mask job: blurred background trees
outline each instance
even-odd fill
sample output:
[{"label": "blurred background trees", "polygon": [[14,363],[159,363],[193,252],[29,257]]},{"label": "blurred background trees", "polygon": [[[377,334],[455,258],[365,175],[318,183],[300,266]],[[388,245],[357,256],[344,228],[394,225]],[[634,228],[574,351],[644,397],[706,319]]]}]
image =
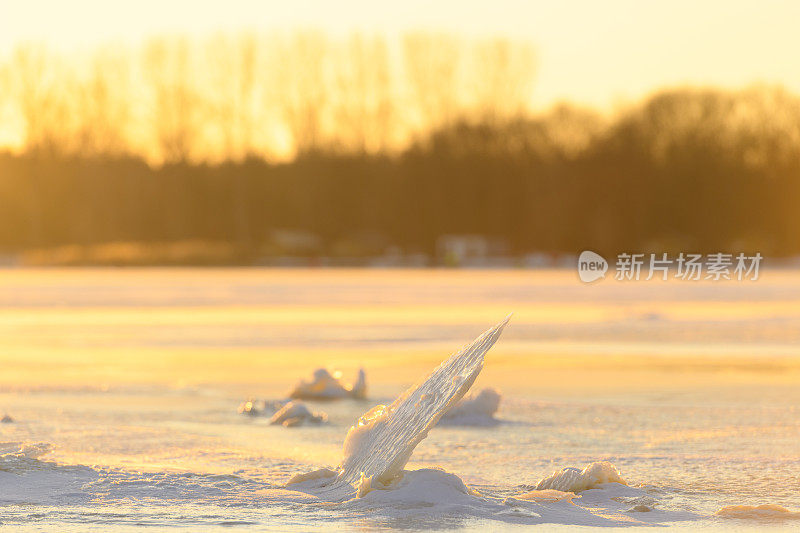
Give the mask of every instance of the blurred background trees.
[{"label": "blurred background trees", "polygon": [[800,98],[774,86],[734,91],[689,88],[665,90],[610,117],[564,104],[542,113],[529,108],[535,80],[535,54],[529,45],[498,39],[466,41],[452,35],[413,33],[392,42],[374,34],[334,38],[312,31],[280,35],[218,34],[200,42],[178,37],[154,38],[139,51],[111,46],[80,57],[60,57],[39,46],[21,46],[0,69],[0,117],[19,126],[20,146],[0,154],[0,250],[8,254],[26,250],[115,244],[118,262],[248,262],[286,254],[368,256],[394,251],[437,255],[437,244],[445,235],[479,235],[511,257],[534,252],[575,253],[588,248],[603,253],[646,251],[758,251],[771,255],[800,254]]}]

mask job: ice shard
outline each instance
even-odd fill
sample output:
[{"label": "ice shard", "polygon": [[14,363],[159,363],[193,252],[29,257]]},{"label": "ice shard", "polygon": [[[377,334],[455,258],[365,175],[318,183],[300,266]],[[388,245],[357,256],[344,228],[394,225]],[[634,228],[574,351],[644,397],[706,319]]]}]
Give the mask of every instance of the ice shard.
[{"label": "ice shard", "polygon": [[344,455],[336,480],[349,483],[359,489],[360,494],[365,487],[374,487],[376,483],[388,484],[402,472],[414,449],[447,410],[465,395],[481,371],[486,353],[499,338],[511,315],[485,332],[445,361],[426,378],[406,391],[389,406],[379,405],[363,415],[350,429],[345,440]]}]

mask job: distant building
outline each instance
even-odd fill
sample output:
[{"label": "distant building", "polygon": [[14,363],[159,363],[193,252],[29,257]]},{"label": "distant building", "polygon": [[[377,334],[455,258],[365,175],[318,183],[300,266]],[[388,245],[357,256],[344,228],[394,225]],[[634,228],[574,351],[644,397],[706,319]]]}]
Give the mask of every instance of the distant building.
[{"label": "distant building", "polygon": [[499,258],[504,256],[507,248],[503,240],[479,235],[465,234],[456,234],[452,235],[444,235],[438,238],[436,245],[437,257],[442,264],[449,266],[484,266],[489,264],[491,258]]},{"label": "distant building", "polygon": [[20,266],[21,263],[19,255],[15,254],[0,254],[0,267]]},{"label": "distant building", "polygon": [[281,229],[277,229],[272,231],[272,241],[286,253],[290,255],[305,255],[318,252],[321,246],[321,239],[316,235],[310,232],[301,230]]}]

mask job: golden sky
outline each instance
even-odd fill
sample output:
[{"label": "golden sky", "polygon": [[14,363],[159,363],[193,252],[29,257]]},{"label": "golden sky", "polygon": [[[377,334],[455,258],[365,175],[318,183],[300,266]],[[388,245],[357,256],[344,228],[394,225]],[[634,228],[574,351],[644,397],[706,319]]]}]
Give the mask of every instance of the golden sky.
[{"label": "golden sky", "polygon": [[737,87],[759,82],[781,84],[800,93],[800,70],[798,66],[800,2],[772,0],[758,2],[673,0],[669,2],[644,2],[636,0],[593,1],[589,0],[545,1],[494,0],[479,2],[406,0],[389,4],[372,0],[300,1],[233,0],[226,2],[205,2],[194,0],[73,0],[69,2],[37,0],[0,0],[0,57],[6,57],[18,42],[43,41],[57,50],[78,50],[109,41],[135,44],[152,35],[174,33],[199,35],[222,31],[316,28],[335,34],[357,31],[395,34],[418,29],[454,32],[469,36],[506,36],[532,42],[539,53],[539,68],[532,105],[543,108],[561,99],[607,108],[636,99],[659,87],[689,84]]}]

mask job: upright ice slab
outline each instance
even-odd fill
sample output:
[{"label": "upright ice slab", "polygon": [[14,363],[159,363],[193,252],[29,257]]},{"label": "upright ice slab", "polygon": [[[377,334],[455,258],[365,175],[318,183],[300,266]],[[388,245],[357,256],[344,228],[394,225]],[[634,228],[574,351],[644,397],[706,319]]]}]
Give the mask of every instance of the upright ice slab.
[{"label": "upright ice slab", "polygon": [[363,415],[355,425],[350,428],[344,443],[344,457],[336,480],[349,483],[357,487],[360,493],[379,483],[388,484],[401,473],[418,443],[423,440],[445,412],[467,392],[482,369],[485,354],[499,338],[511,315],[503,320],[446,360],[425,379],[405,392],[389,406],[379,405]]}]

